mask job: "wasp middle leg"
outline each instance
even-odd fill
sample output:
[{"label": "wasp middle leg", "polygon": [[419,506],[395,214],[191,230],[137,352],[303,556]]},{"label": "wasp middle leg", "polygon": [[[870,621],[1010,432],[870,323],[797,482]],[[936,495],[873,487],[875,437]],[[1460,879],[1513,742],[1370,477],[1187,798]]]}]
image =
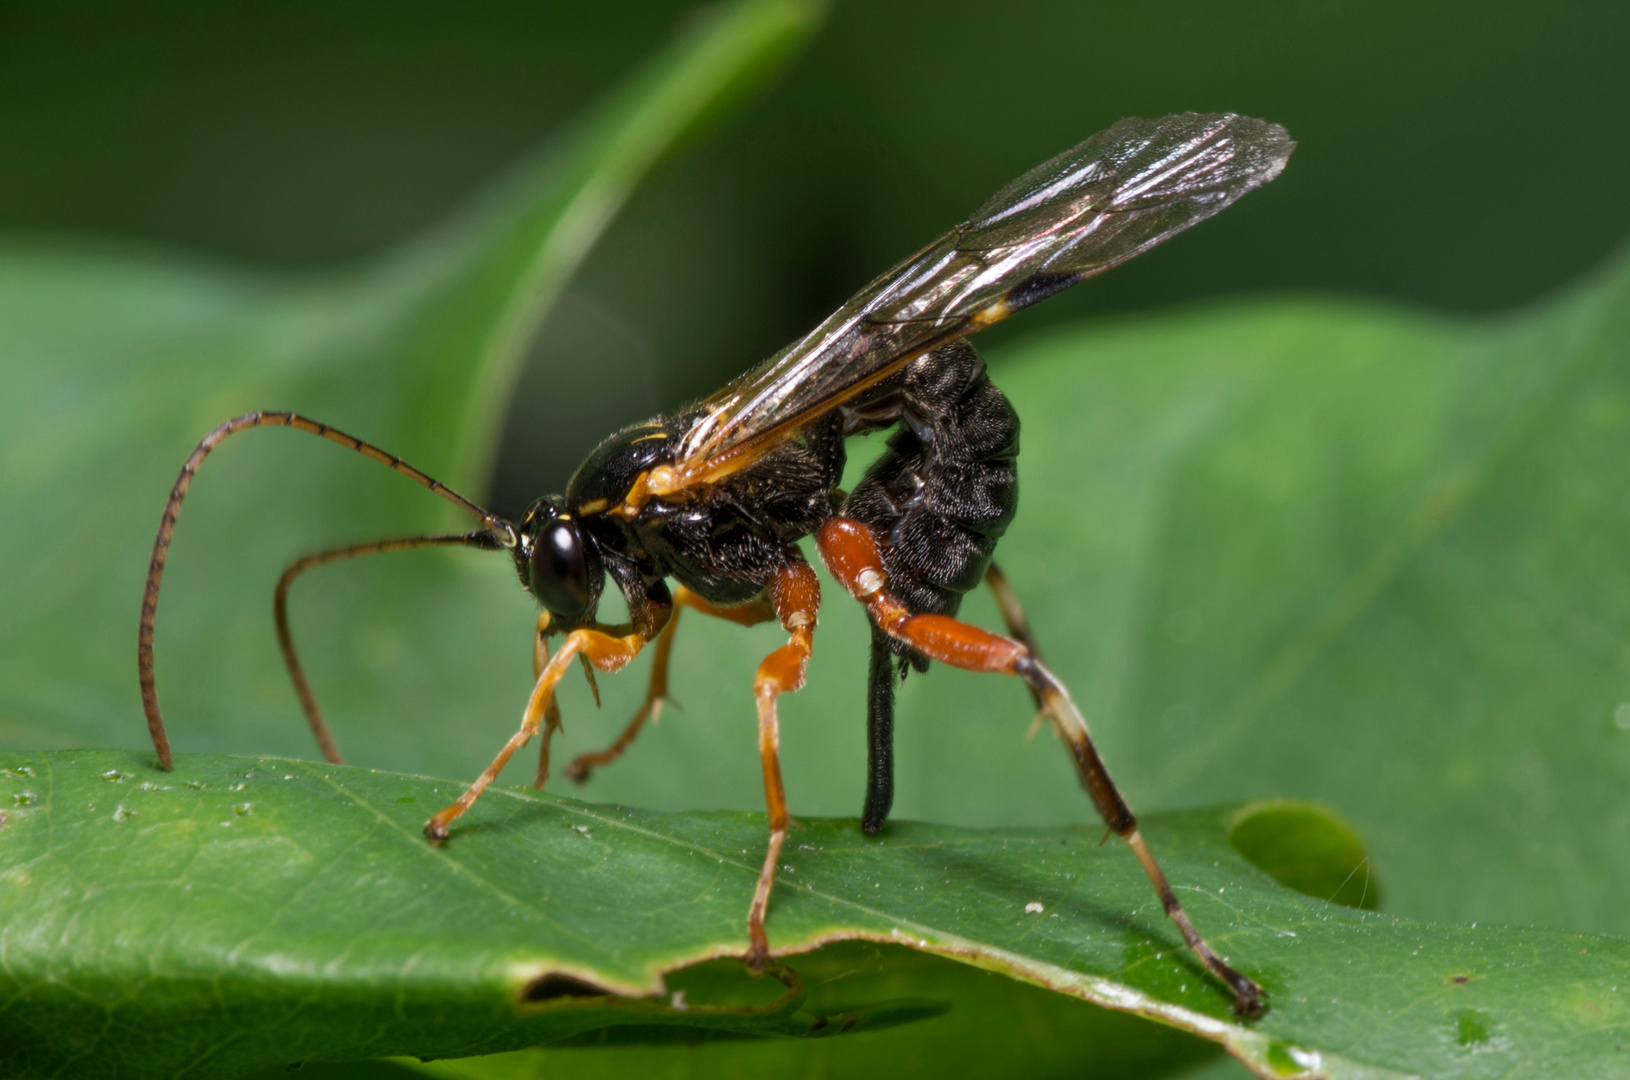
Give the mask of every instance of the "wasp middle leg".
[{"label": "wasp middle leg", "polygon": [[820,596],[819,582],[809,564],[798,558],[780,569],[768,587],[769,599],[791,640],[770,654],[760,665],[753,684],[759,719],[759,743],[770,829],[767,850],[748,915],[750,947],[745,959],[749,968],[760,972],[768,960],[769,948],[764,923],[778,859],[789,821],[779,759],[777,696],[802,688],[812,647]]},{"label": "wasp middle leg", "polygon": [[602,750],[583,753],[574,759],[564,770],[567,777],[578,783],[586,782],[595,768],[610,764],[618,759],[639,735],[647,721],[655,722],[659,719],[663,703],[668,700],[667,678],[674,638],[682,609],[690,607],[702,614],[747,626],[757,625],[778,617],[773,604],[766,598],[735,606],[714,605],[683,585],[673,590],[673,611],[656,642],[651,673],[645,698],[632,719],[612,744]]}]

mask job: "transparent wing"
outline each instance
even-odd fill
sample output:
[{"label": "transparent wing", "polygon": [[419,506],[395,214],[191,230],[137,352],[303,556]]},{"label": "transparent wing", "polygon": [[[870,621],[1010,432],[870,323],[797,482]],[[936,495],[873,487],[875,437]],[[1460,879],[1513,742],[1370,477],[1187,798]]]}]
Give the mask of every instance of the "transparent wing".
[{"label": "transparent wing", "polygon": [[705,401],[681,445],[675,474],[681,485],[719,478],[792,434],[798,427],[888,377],[917,355],[985,327],[1045,297],[1119,264],[1222,209],[1279,174],[1295,145],[1282,126],[1238,115],[1185,113],[1156,119],[1126,118],[1001,188],[964,223],[875,280],[815,329]]}]

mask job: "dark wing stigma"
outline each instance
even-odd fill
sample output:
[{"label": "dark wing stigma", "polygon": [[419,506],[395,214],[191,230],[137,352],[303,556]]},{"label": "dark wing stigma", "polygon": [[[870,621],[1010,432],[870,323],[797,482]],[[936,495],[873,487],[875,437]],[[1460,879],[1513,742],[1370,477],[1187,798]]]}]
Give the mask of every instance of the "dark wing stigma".
[{"label": "dark wing stigma", "polygon": [[1157,119],[1127,118],[1032,170],[999,190],[966,221],[871,283],[819,326],[700,405],[700,415],[681,441],[679,459],[662,495],[728,475],[787,437],[800,426],[885,379],[917,355],[971,333],[1075,284],[1110,269],[1225,208],[1239,197],[1279,176],[1295,144],[1282,126],[1239,115],[1183,113]]}]

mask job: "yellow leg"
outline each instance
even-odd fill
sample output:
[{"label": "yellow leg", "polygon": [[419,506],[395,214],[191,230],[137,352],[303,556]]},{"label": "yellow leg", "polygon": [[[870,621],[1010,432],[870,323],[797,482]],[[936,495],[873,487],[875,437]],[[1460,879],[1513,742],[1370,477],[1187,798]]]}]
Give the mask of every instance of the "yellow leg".
[{"label": "yellow leg", "polygon": [[647,641],[636,632],[618,638],[594,629],[583,629],[570,632],[557,653],[545,664],[528,701],[519,730],[510,739],[492,763],[456,801],[433,816],[425,826],[425,836],[438,843],[447,838],[449,825],[465,812],[499,774],[506,763],[539,729],[557,686],[573,659],[581,653],[598,669],[609,672],[619,669],[635,657]]},{"label": "yellow leg", "polygon": [[579,783],[585,782],[596,768],[610,764],[618,759],[637,738],[647,721],[655,722],[659,719],[663,703],[667,700],[667,679],[674,638],[682,609],[689,607],[703,614],[749,626],[774,619],[776,614],[772,604],[764,599],[735,607],[720,607],[710,603],[682,585],[674,591],[672,614],[657,640],[650,679],[644,700],[633,718],[614,742],[604,750],[582,753],[565,768],[565,775]]},{"label": "yellow leg", "polygon": [[787,804],[779,762],[777,696],[802,688],[812,646],[820,595],[818,579],[808,565],[800,560],[784,569],[770,587],[771,600],[784,628],[790,633],[789,643],[773,652],[761,663],[755,678],[754,690],[759,720],[759,743],[770,829],[769,842],[748,915],[749,949],[745,959],[750,970],[762,971],[769,958],[769,945],[765,926],[768,904],[774,882],[775,870],[788,824]]},{"label": "yellow leg", "polygon": [[[533,787],[539,790],[544,788],[549,775],[552,738],[555,733],[563,730],[558,698],[552,694],[545,709],[542,736],[540,743],[538,767]],[[538,615],[534,643],[533,663],[535,680],[540,679],[549,659],[549,652],[546,637],[551,618],[546,611]]]}]

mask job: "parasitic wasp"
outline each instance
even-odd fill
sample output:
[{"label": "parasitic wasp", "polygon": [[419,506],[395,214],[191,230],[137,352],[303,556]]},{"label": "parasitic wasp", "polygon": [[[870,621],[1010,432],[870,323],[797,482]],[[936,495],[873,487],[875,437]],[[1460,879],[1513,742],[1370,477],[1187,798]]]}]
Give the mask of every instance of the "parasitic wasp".
[{"label": "parasitic wasp", "polygon": [[[747,625],[778,620],[790,639],[763,660],[753,681],[770,836],[748,915],[748,967],[762,971],[771,954],[764,921],[788,818],[778,755],[777,696],[801,688],[813,644],[821,588],[798,543],[808,536],[831,574],[868,611],[872,632],[868,703],[868,774],[862,829],[881,830],[891,806],[894,687],[907,668],[922,671],[932,662],[1020,677],[1069,749],[1082,784],[1107,825],[1129,845],[1191,950],[1234,994],[1236,1012],[1254,1017],[1266,1007],[1262,989],[1219,957],[1192,924],[1144,840],[1065,686],[1041,660],[1016,596],[992,559],[1017,507],[1018,418],[966,337],[1030,305],[1125,261],[1213,214],[1280,174],[1294,146],[1284,128],[1251,117],[1186,113],[1157,119],[1126,118],[1004,186],[965,221],[872,282],[813,330],[706,400],[611,435],[589,454],[561,494],[540,498],[516,524],[492,514],[389,453],[329,426],[290,412],[254,412],[228,420],[206,436],[186,460],[163,512],[143,597],[137,661],[145,713],[162,766],[173,763],[154,684],[152,645],[161,578],[181,503],[203,458],[231,434],[261,426],[297,427],[377,460],[472,514],[481,525],[469,533],[404,537],[330,550],[294,562],[277,583],[274,610],[283,654],[307,717],[327,760],[342,760],[303,673],[288,630],[285,599],[291,581],[312,566],[384,552],[451,544],[510,554],[522,584],[541,605],[534,646],[535,682],[516,733],[459,799],[430,818],[424,834],[439,844],[520,747],[542,734],[537,786],[547,777],[549,739],[560,723],[554,690],[576,661],[588,671],[614,672],[654,643],[655,660],[644,704],[611,747],[573,760],[566,772],[577,780],[620,756],[664,700],[669,657],[682,609]],[[893,428],[884,451],[851,492],[840,489],[848,437]],[[993,591],[1009,634],[1000,636],[955,619],[961,599],[983,581]],[[595,616],[608,577],[628,603],[629,623],[605,626]]]}]

